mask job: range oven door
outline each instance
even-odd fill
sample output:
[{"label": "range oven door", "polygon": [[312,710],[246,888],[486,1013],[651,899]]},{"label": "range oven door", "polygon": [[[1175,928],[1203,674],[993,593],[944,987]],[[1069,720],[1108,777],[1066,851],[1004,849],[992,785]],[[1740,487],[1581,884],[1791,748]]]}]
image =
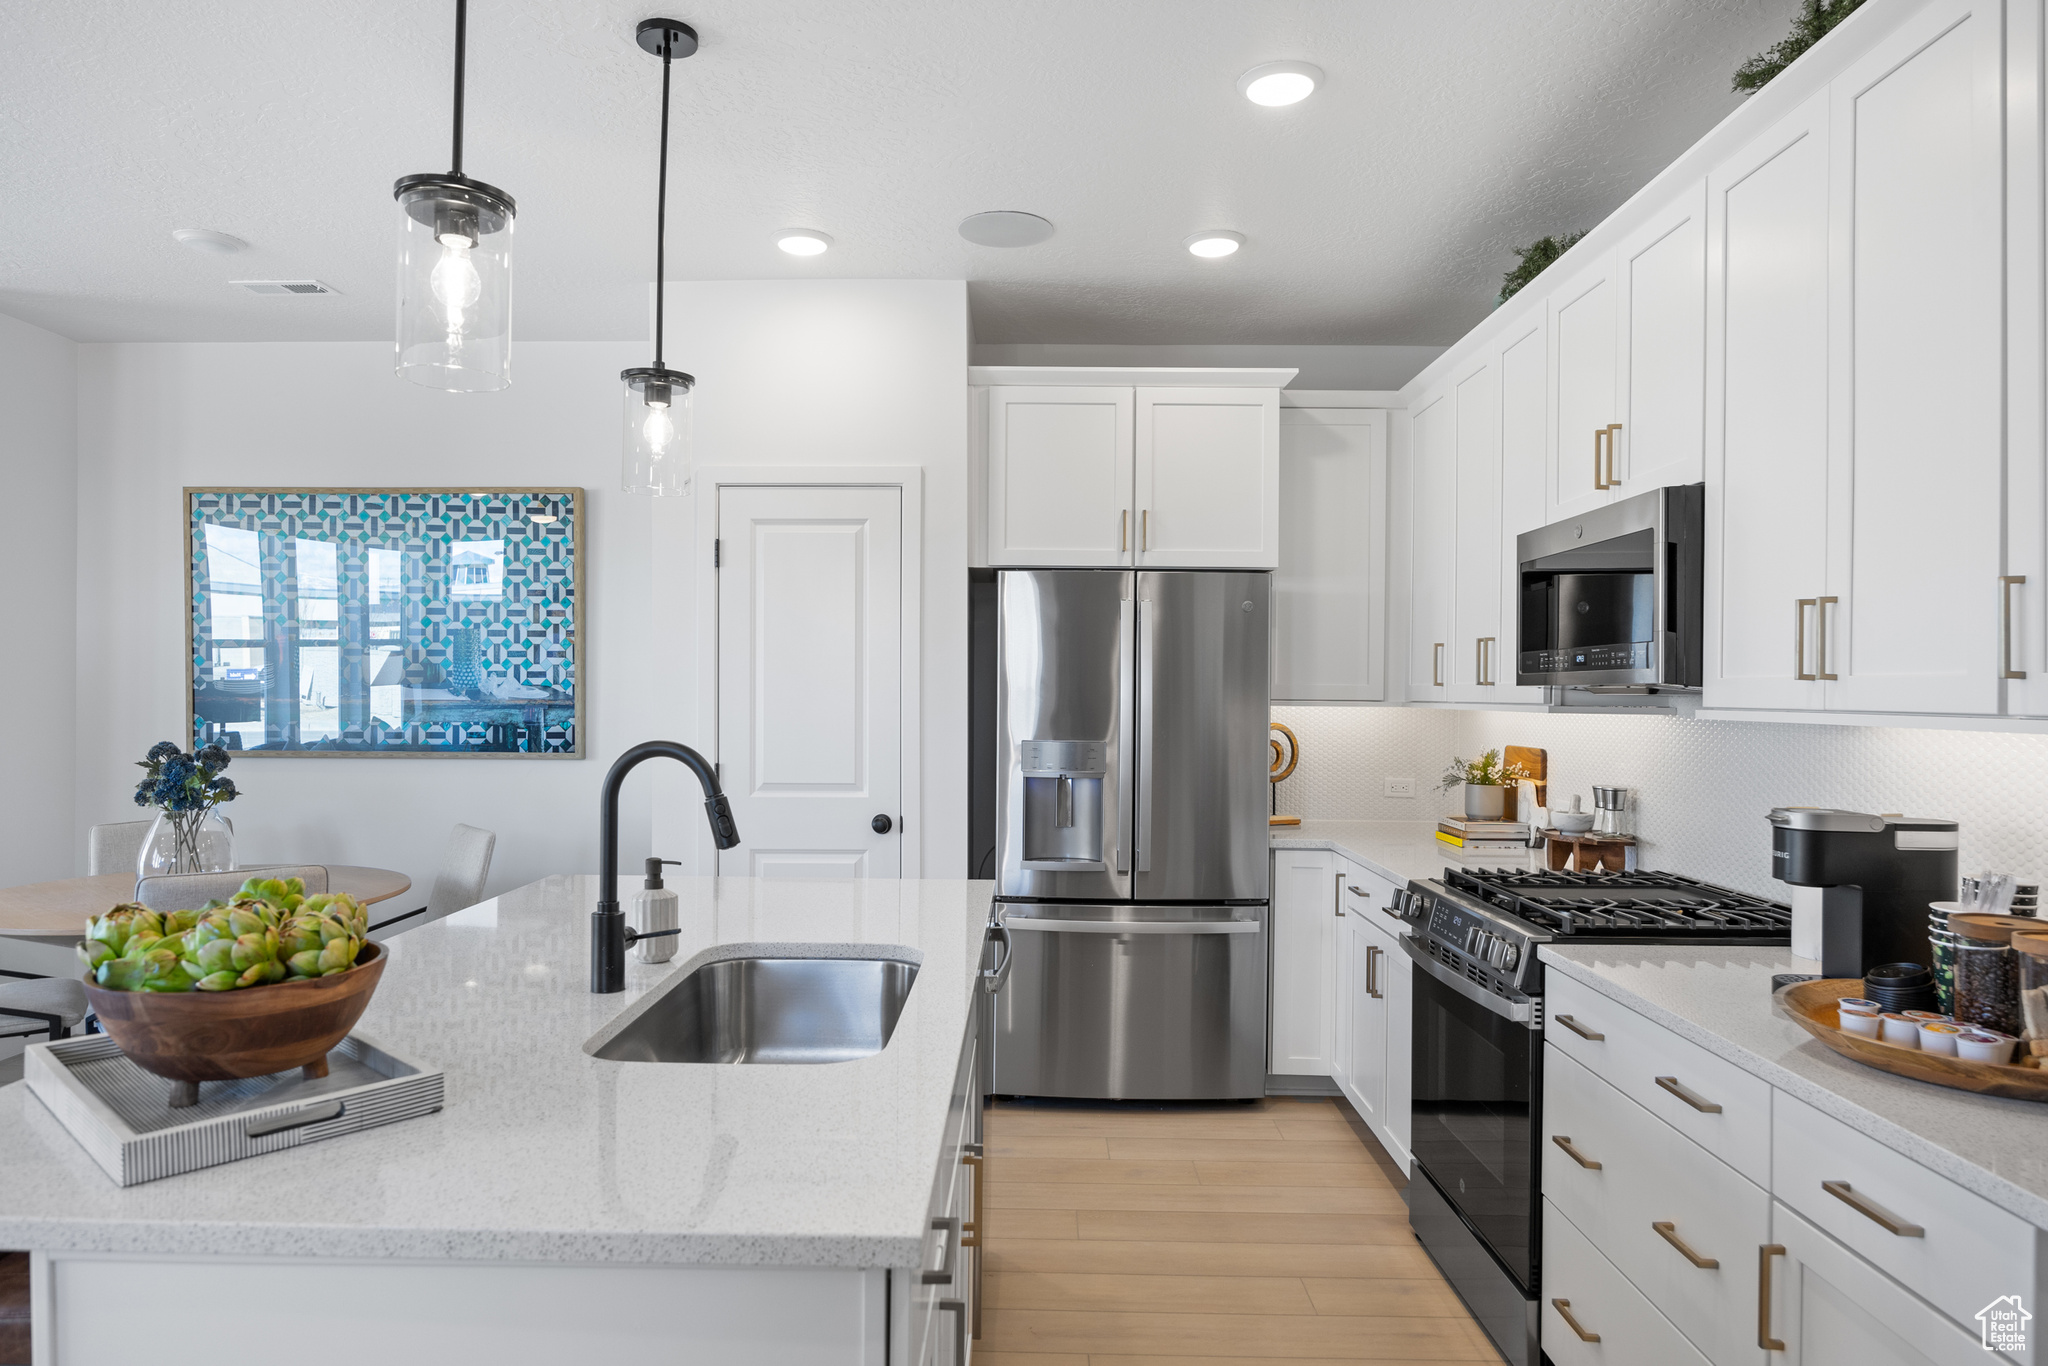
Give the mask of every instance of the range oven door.
[{"label": "range oven door", "polygon": [[1533,1004],[1507,1001],[1463,978],[1410,939],[1403,942],[1416,966],[1413,983],[1412,1154],[1443,1196],[1525,1295],[1537,1290],[1538,1171],[1535,1136],[1539,1122],[1541,1035],[1532,1024]]}]

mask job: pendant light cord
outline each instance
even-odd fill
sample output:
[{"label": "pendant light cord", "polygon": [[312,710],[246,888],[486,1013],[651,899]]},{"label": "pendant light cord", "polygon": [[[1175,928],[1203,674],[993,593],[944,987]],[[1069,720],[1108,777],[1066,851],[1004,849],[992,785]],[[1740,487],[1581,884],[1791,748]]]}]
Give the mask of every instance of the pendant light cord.
[{"label": "pendant light cord", "polygon": [[663,73],[658,188],[656,300],[656,331],[654,365],[657,370],[663,368],[663,345],[665,278],[665,223],[669,122],[671,65],[673,34],[664,35],[662,51]]},{"label": "pendant light cord", "polygon": [[451,174],[459,177],[462,173],[462,161],[464,114],[467,0],[456,0],[456,26]]}]

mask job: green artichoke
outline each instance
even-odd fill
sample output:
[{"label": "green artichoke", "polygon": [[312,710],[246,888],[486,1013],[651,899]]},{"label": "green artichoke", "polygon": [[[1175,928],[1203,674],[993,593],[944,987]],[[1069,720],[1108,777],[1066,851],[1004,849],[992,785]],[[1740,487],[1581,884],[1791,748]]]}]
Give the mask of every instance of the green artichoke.
[{"label": "green artichoke", "polygon": [[309,915],[303,913],[288,920],[280,932],[281,952],[295,976],[308,978],[332,975],[353,966],[363,941],[342,918],[331,914]]},{"label": "green artichoke", "polygon": [[126,991],[224,991],[284,981],[334,975],[353,967],[364,943],[368,913],[345,893],[305,898],[300,880],[251,879],[229,903],[211,902],[204,908],[161,914],[130,903],[91,920],[78,952],[99,986]]},{"label": "green artichoke", "polygon": [[298,909],[305,899],[304,883],[302,878],[279,879],[267,879],[252,876],[243,885],[233,900],[238,903],[251,898],[264,902],[280,916]]},{"label": "green artichoke", "polygon": [[300,908],[300,913],[324,913],[338,918],[356,938],[362,938],[368,933],[368,910],[347,893],[323,893],[307,898]]}]

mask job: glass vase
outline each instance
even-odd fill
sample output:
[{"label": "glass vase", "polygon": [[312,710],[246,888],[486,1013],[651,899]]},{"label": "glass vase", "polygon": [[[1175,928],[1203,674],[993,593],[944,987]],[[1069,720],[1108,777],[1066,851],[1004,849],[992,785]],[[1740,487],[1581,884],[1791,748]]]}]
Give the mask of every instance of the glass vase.
[{"label": "glass vase", "polygon": [[184,812],[160,811],[144,841],[138,857],[137,877],[229,871],[236,867],[233,854],[233,830],[230,821],[215,810]]}]

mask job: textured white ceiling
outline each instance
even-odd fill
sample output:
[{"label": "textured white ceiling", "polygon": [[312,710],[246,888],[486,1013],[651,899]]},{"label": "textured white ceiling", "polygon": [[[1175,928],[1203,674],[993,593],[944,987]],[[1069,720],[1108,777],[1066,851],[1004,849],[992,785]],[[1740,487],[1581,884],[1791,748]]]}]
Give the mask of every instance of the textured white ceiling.
[{"label": "textured white ceiling", "polygon": [[[1421,344],[1450,342],[1486,312],[1513,244],[1598,221],[1735,105],[1727,77],[1738,61],[1782,35],[1796,0],[689,0],[668,12],[697,26],[704,48],[677,68],[670,278],[851,277],[968,278],[980,342]],[[0,1],[0,310],[81,340],[374,339],[390,328],[395,177],[446,168],[453,4],[428,0]],[[656,0],[472,0],[466,170],[518,198],[515,331],[526,338],[593,339],[644,336],[652,246],[658,67],[629,37]],[[1234,88],[1244,68],[1283,57],[1311,60],[1328,73],[1315,97],[1288,110],[1252,107]],[[1058,225],[1048,244],[1016,251],[971,247],[956,235],[961,216],[993,208],[1026,208]],[[251,297],[226,280],[319,277],[342,292],[331,298]],[[254,244],[235,257],[198,256],[169,239],[178,226],[215,227]],[[1181,239],[1207,226],[1245,232],[1247,248],[1220,263],[1192,259]],[[794,224],[828,231],[837,245],[808,262],[783,256],[769,233]]]}]

